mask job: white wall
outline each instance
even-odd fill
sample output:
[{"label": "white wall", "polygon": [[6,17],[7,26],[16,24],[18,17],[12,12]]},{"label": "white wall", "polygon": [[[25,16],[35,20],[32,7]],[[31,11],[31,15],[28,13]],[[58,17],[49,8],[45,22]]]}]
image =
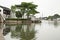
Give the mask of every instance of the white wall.
[{"label": "white wall", "polygon": [[[1,14],[1,22],[3,22],[3,19],[5,19],[3,18],[3,8],[0,7],[0,10],[1,10],[0,13]],[[2,18],[3,18],[3,19]]]},{"label": "white wall", "polygon": [[10,17],[11,18],[17,18],[15,15],[15,13],[11,12]]}]

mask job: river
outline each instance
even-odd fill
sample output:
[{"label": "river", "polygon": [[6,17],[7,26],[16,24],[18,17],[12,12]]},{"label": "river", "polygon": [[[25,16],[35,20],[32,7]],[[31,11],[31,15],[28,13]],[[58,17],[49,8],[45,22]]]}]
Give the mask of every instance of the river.
[{"label": "river", "polygon": [[[43,20],[42,19],[42,23],[38,23],[24,24],[18,24],[14,25],[6,24],[1,24],[0,26],[4,26],[2,28],[3,28],[2,34],[3,32],[3,39],[8,40],[60,40],[60,22],[49,21]],[[0,32],[2,30],[2,29],[1,29]],[[0,35],[1,35],[1,34],[0,33]]]}]

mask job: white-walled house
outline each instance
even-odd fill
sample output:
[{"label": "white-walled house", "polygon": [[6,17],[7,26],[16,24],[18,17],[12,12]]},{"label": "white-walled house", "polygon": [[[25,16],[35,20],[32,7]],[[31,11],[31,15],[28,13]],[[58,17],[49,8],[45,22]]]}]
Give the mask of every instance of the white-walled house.
[{"label": "white-walled house", "polygon": [[10,14],[10,9],[2,6],[0,6],[0,22],[2,22],[6,19],[4,18],[8,18]]},{"label": "white-walled house", "polygon": [[3,22],[2,16],[4,19],[3,14],[3,10],[0,6],[0,21],[2,21]]}]

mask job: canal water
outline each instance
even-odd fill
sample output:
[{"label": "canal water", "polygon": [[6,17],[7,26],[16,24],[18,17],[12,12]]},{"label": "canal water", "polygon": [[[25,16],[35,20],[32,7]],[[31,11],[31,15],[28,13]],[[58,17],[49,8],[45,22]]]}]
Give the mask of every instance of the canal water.
[{"label": "canal water", "polygon": [[3,35],[0,37],[0,40],[1,40],[1,37],[5,40],[60,40],[60,22],[48,21],[43,20],[42,23],[38,23],[24,24],[14,24],[16,25],[12,24],[14,25],[10,24],[5,24],[1,23],[0,26],[0,35]]}]

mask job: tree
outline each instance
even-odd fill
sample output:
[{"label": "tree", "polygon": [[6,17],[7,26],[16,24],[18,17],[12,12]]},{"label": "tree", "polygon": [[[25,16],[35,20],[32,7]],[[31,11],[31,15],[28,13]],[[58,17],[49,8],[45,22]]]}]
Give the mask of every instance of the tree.
[{"label": "tree", "polygon": [[22,15],[20,11],[16,11],[16,16],[17,18],[22,17]]},{"label": "tree", "polygon": [[16,6],[11,6],[11,11],[14,13],[16,9]]},{"label": "tree", "polygon": [[[11,9],[14,14],[15,12],[16,17],[18,18],[22,17],[21,11],[17,11],[15,10],[19,8],[18,7],[15,5],[16,6],[11,6]],[[19,9],[19,10],[20,10],[21,9]]]},{"label": "tree", "polygon": [[21,3],[21,7],[22,7],[26,10],[24,10],[27,16],[28,19],[30,14],[36,15],[34,14],[38,13],[40,13],[35,10],[37,6],[37,5],[31,3],[23,2]]},{"label": "tree", "polygon": [[47,20],[48,19],[52,19],[51,20],[55,19],[60,18],[60,15],[56,14],[52,15],[54,16],[48,16]]},{"label": "tree", "polygon": [[53,16],[48,16],[47,19],[49,19],[53,20]]},{"label": "tree", "polygon": [[22,16],[24,16],[25,12],[25,7],[23,7],[20,5],[15,5],[17,10],[18,9],[19,9],[21,13]]},{"label": "tree", "polygon": [[53,16],[56,20],[56,18],[60,18],[60,15],[56,14]]},{"label": "tree", "polygon": [[[39,12],[35,10],[37,6],[37,5],[31,3],[23,2],[19,5],[16,5],[11,7],[11,8],[13,12],[17,9],[21,10],[20,11],[20,13],[23,17],[25,13],[26,14],[28,19],[30,15],[30,14],[35,15],[36,13],[40,13]],[[16,15],[18,15],[17,13]]]},{"label": "tree", "polygon": [[21,16],[22,18],[22,15],[20,11],[16,11],[16,12],[17,22]]}]

